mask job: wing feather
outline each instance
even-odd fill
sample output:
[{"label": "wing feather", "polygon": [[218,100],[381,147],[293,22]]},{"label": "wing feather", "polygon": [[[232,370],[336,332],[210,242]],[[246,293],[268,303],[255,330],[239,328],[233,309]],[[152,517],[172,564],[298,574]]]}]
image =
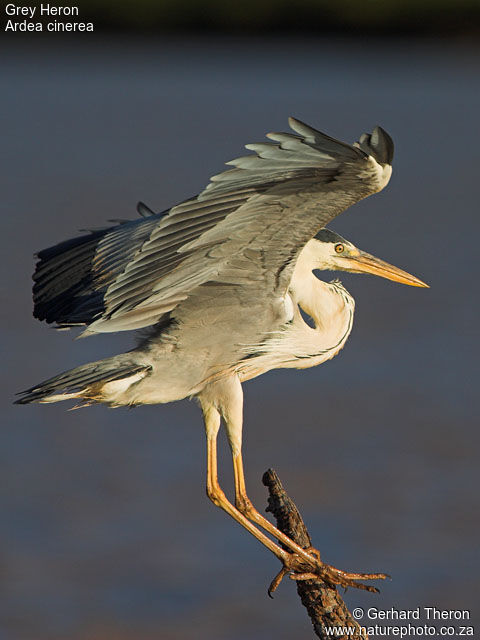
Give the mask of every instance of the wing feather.
[{"label": "wing feather", "polygon": [[307,241],[341,212],[359,200],[380,190],[388,181],[394,143],[379,126],[370,135],[364,134],[354,146],[340,142],[291,117],[289,123],[294,133],[268,133],[269,141],[246,145],[253,154],[230,161],[232,168],[212,177],[206,188],[198,195],[160,214],[154,214],[144,205],[139,205],[139,213],[145,217],[67,242],[40,253],[35,278],[36,315],[49,322],[56,321],[63,325],[82,323],[87,325],[87,333],[136,329],[156,323],[163,315],[181,305],[200,286],[216,283],[244,287],[251,283],[265,288],[263,299],[285,291],[297,256]]}]

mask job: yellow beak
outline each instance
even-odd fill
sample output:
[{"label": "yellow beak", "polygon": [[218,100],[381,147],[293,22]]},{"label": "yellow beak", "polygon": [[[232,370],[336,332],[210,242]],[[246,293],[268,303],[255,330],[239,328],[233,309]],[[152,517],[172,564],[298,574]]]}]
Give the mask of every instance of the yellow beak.
[{"label": "yellow beak", "polygon": [[367,253],[360,252],[358,256],[345,256],[345,260],[350,264],[348,270],[358,273],[370,273],[393,281],[412,286],[429,288],[429,285],[412,275],[390,264]]}]

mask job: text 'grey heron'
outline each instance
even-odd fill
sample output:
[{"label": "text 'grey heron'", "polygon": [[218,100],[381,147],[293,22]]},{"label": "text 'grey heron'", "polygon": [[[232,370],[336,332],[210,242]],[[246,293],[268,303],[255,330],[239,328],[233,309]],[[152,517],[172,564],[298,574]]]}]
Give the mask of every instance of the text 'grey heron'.
[{"label": "text 'grey heron'", "polygon": [[[253,506],[247,496],[242,463],[242,382],[275,368],[308,368],[334,357],[342,349],[352,329],[354,300],[338,280],[325,283],[313,274],[314,270],[336,270],[374,274],[412,286],[427,287],[421,280],[362,251],[324,226],[348,207],[385,187],[391,175],[393,142],[379,126],[351,146],[328,136],[291,117],[292,133],[267,133],[272,142],[246,145],[254,154],[231,161],[233,168],[213,177],[207,187],[197,196],[156,215],[141,203],[138,208],[142,217],[60,243],[39,253],[34,279],[34,316],[59,327],[86,326],[83,335],[150,328],[134,350],[69,370],[25,391],[18,404],[76,399],[82,404],[104,403],[112,407],[165,403],[196,396],[202,409],[207,437],[207,495],[274,553],[283,563],[282,571],[293,570],[299,579],[319,574],[333,583],[373,589],[355,581],[361,578],[385,577],[381,574],[348,574],[322,564],[314,549],[303,550],[273,526]],[[235,483],[235,506],[228,501],[217,480],[216,438],[222,418],[232,451]],[[302,310],[315,321],[312,327],[304,320]],[[266,533],[290,549],[290,554],[271,539]]]}]

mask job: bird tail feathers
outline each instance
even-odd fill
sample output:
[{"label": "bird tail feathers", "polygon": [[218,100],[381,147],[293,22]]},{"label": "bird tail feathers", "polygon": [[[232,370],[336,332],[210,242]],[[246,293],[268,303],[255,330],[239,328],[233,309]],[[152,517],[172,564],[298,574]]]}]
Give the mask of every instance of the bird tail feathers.
[{"label": "bird tail feathers", "polygon": [[127,353],[83,365],[59,374],[20,393],[20,397],[14,404],[26,404],[34,402],[49,403],[72,399],[81,399],[81,407],[97,402],[102,402],[115,406],[129,403],[122,400],[121,394],[131,386],[145,377],[151,369],[151,365],[135,363],[131,355]]}]

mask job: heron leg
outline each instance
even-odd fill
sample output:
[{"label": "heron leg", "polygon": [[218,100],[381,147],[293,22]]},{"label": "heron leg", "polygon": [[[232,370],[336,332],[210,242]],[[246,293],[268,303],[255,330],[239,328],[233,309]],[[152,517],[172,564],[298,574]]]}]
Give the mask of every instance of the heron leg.
[{"label": "heron leg", "polygon": [[287,564],[291,555],[273,542],[269,537],[264,534],[231,504],[226,497],[218,482],[217,461],[217,436],[220,423],[220,415],[214,406],[207,407],[202,406],[204,414],[207,440],[207,484],[206,488],[208,497],[215,505],[219,507],[227,513],[240,524],[281,560],[283,564]]},{"label": "heron leg", "polygon": [[273,536],[288,549],[313,567],[319,566],[319,559],[315,554],[311,554],[300,546],[279,530],[256,510],[247,495],[246,490],[241,451],[242,445],[243,411],[243,393],[240,381],[236,375],[216,383],[216,394],[218,410],[223,418],[233,458],[235,486],[235,505],[238,511],[245,517]]},{"label": "heron leg", "polygon": [[[370,579],[386,577],[382,574],[349,574],[321,562],[319,551],[313,548],[304,549],[280,531],[254,508],[246,493],[241,452],[243,397],[239,378],[233,377],[217,382],[199,396],[204,416],[207,441],[207,494],[211,501],[227,513],[276,556],[283,563],[283,568],[271,584],[269,594],[275,590],[285,575],[289,574],[292,579],[305,580],[314,577],[333,585],[350,586],[375,592],[375,588],[358,583],[358,579]],[[236,507],[227,499],[218,482],[217,461],[217,437],[222,416],[224,420],[233,457],[235,482]],[[257,524],[265,531],[277,539],[286,549],[279,546],[256,526]]]},{"label": "heron leg", "polygon": [[247,494],[246,489],[242,457],[241,452],[235,454],[232,451],[233,459],[234,476],[235,486],[235,504],[238,510],[246,517],[272,535],[282,544],[295,553],[299,555],[307,561],[320,561],[320,554],[314,549],[312,554],[301,547],[277,528],[254,507]]}]

